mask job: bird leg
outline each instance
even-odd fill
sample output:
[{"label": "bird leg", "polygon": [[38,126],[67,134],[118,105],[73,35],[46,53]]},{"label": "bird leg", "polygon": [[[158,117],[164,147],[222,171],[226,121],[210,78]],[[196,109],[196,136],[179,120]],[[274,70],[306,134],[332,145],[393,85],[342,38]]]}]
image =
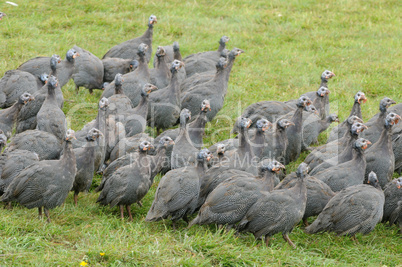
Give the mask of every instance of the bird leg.
[{"label": "bird leg", "polygon": [[10,202],[6,202],[4,206],[4,209],[12,210],[12,203]]},{"label": "bird leg", "polygon": [[134,220],[133,219],[131,212],[130,205],[126,205],[126,209],[128,214],[129,214],[129,220],[130,222]]},{"label": "bird leg", "polygon": [[42,219],[42,207],[38,207],[38,219]]},{"label": "bird leg", "polygon": [[265,244],[268,248],[270,242],[270,238],[267,234],[265,237]]},{"label": "bird leg", "polygon": [[77,84],[75,88],[76,94],[78,94],[79,90],[79,86]]},{"label": "bird leg", "polygon": [[358,244],[359,244],[359,242],[355,235],[354,235],[350,237],[352,238],[351,239]]},{"label": "bird leg", "polygon": [[120,209],[120,211],[121,219],[124,220],[124,206],[123,205],[119,205]]},{"label": "bird leg", "polygon": [[93,89],[89,89],[89,92],[92,96],[93,92]]},{"label": "bird leg", "polygon": [[143,207],[143,205],[141,201],[138,201],[137,203],[139,207]]},{"label": "bird leg", "polygon": [[50,223],[51,221],[49,211],[47,208],[44,208],[44,212],[47,218],[47,223]]},{"label": "bird leg", "polygon": [[74,195],[74,202],[75,206],[77,206],[78,198],[78,192],[75,192]]},{"label": "bird leg", "polygon": [[303,222],[306,227],[310,225],[309,224],[307,218],[306,218],[302,220],[304,221]]},{"label": "bird leg", "polygon": [[183,219],[187,224],[189,224],[189,220],[186,214],[185,216],[184,214]]},{"label": "bird leg", "polygon": [[172,226],[174,231],[176,231],[176,222],[174,221],[172,221]]},{"label": "bird leg", "polygon": [[291,241],[287,234],[282,234],[284,239],[288,242],[288,244],[292,246],[294,248],[296,248],[295,244]]}]

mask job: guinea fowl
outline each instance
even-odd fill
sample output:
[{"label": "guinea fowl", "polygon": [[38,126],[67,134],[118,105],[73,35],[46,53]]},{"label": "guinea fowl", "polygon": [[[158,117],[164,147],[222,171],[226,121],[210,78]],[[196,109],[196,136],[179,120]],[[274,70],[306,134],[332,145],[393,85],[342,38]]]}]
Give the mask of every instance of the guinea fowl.
[{"label": "guinea fowl", "polygon": [[286,167],[275,160],[271,161],[265,160],[258,168],[259,171],[258,176],[254,177],[235,176],[218,185],[208,196],[202,206],[198,215],[189,225],[190,226],[197,224],[213,224],[233,226],[241,220],[249,209],[261,196],[261,191],[271,192],[274,188],[275,178],[279,179],[275,176],[277,172]]},{"label": "guinea fowl", "polygon": [[287,140],[286,129],[290,126],[295,124],[289,120],[285,119],[281,119],[276,121],[276,127],[274,132],[265,132],[265,146],[263,147],[262,156],[264,158],[278,159],[282,163],[284,163],[284,159],[286,148],[288,144],[288,138]]},{"label": "guinea fowl", "polygon": [[285,164],[288,164],[289,162],[297,160],[301,152],[302,135],[303,127],[303,111],[304,107],[310,105],[312,101],[308,97],[303,95],[299,99],[297,105],[296,103],[297,108],[290,120],[295,125],[290,125],[286,131],[288,141],[288,145],[286,146],[285,159]]},{"label": "guinea fowl", "polygon": [[152,84],[146,83],[141,91],[142,98],[137,107],[128,111],[124,114],[124,120],[126,135],[128,137],[130,137],[145,131],[147,123],[148,110],[149,102],[149,96],[151,92],[157,90],[158,88]]},{"label": "guinea fowl", "polygon": [[48,87],[48,94],[39,111],[37,115],[37,130],[43,131],[51,133],[54,135],[62,142],[64,136],[67,129],[66,117],[64,113],[60,108],[57,103],[56,97],[55,90],[58,84],[58,80],[54,76],[50,76],[47,83]]},{"label": "guinea fowl", "polygon": [[172,73],[170,82],[168,86],[155,92],[150,94],[149,98],[149,102],[148,119],[149,125],[156,128],[159,135],[161,130],[164,130],[173,126],[177,121],[180,115],[180,89],[177,75],[178,71],[183,65],[183,63],[177,60],[174,60],[171,65],[170,71]]},{"label": "guinea fowl", "polygon": [[180,114],[180,131],[178,136],[175,140],[175,145],[173,148],[171,155],[171,169],[175,169],[183,167],[194,164],[196,160],[198,150],[194,146],[189,136],[187,124],[191,117],[191,112],[187,109],[183,109]]},{"label": "guinea fowl", "polygon": [[159,88],[164,88],[168,86],[171,79],[171,73],[167,64],[167,62],[165,59],[166,52],[162,46],[158,46],[157,50],[155,55],[157,59],[156,64],[153,69],[149,69],[151,83],[158,87]]},{"label": "guinea fowl", "polygon": [[146,62],[148,63],[150,60],[152,52],[153,26],[157,23],[157,19],[155,15],[150,15],[148,22],[148,28],[145,33],[141,36],[124,42],[113,47],[103,56],[103,59],[108,58],[113,58],[134,59],[138,59],[137,49],[139,45],[143,43],[147,45],[149,49],[146,53]]},{"label": "guinea fowl", "polygon": [[11,137],[13,128],[17,118],[18,114],[22,107],[30,101],[34,100],[34,98],[31,94],[27,93],[23,93],[15,104],[8,108],[0,111],[0,129],[4,132],[8,139],[9,138]]},{"label": "guinea fowl", "polygon": [[313,143],[318,143],[318,137],[320,133],[326,130],[327,130],[331,123],[335,122],[339,122],[339,118],[336,114],[332,114],[327,117],[328,118],[322,119],[318,117],[313,115],[310,116],[303,122],[302,147],[301,146],[302,151],[309,150],[309,146]]},{"label": "guinea fowl", "polygon": [[109,103],[109,107],[107,111],[107,117],[112,116],[110,115],[115,116],[118,121],[122,120],[122,122],[125,118],[121,115],[126,112],[132,109],[132,104],[131,100],[127,97],[123,88],[123,84],[125,84],[124,76],[120,74],[116,74],[115,81],[114,79],[114,84],[115,94],[109,97],[108,98]]},{"label": "guinea fowl", "polygon": [[77,94],[80,86],[84,87],[88,89],[91,95],[93,93],[93,89],[102,89],[103,86],[104,68],[102,61],[97,57],[88,51],[81,48],[77,46],[72,47],[80,56],[75,59],[75,70],[72,76],[74,82],[76,86],[76,90]]},{"label": "guinea fowl", "polygon": [[94,128],[88,132],[86,137],[87,143],[84,147],[73,149],[76,159],[76,169],[77,169],[72,189],[74,192],[74,202],[77,206],[78,196],[79,192],[87,192],[92,184],[92,180],[94,175],[95,168],[95,164],[96,148],[97,146],[95,142],[102,134],[98,129]]},{"label": "guinea fowl", "polygon": [[6,202],[15,201],[29,209],[38,208],[39,214],[41,218],[43,207],[48,222],[50,222],[49,209],[52,209],[63,204],[68,195],[73,185],[74,179],[76,172],[76,159],[73,150],[71,140],[74,136],[74,131],[68,130],[66,133],[63,154],[59,160],[43,160],[29,166],[23,170],[14,178],[12,182],[7,188],[0,200]]},{"label": "guinea fowl", "polygon": [[28,93],[33,95],[35,93],[43,87],[47,81],[49,75],[45,73],[37,77],[27,72],[16,70],[8,70],[0,80],[0,108],[7,108],[13,105],[19,98],[23,93]]},{"label": "guinea fowl", "polygon": [[[43,104],[48,94],[48,87],[53,85],[47,84],[39,90],[33,94],[35,100],[28,103],[22,107],[18,115],[16,129],[16,133],[20,133],[24,131],[36,128],[37,124],[37,115]],[[57,66],[60,61],[60,57],[57,55],[53,55],[50,59],[51,72],[49,76],[53,76],[57,78],[58,73]],[[55,95],[58,106],[62,109],[64,101],[62,90],[61,92],[60,81],[55,88]]]},{"label": "guinea fowl", "polygon": [[307,198],[307,191],[305,181],[306,175],[307,177],[308,168],[305,163],[301,163],[296,171],[297,179],[295,186],[289,189],[276,190],[269,192],[262,192],[261,196],[253,206],[249,209],[244,217],[239,224],[239,230],[253,233],[256,239],[265,237],[265,242],[268,247],[270,237],[275,234],[281,232],[283,237],[292,247],[296,247],[290,239],[288,235],[293,229],[296,224],[301,220],[305,211]]},{"label": "guinea fowl", "polygon": [[0,12],[0,20],[2,20],[4,16],[8,16],[4,13],[2,12]]},{"label": "guinea fowl", "polygon": [[384,195],[379,184],[375,173],[371,172],[369,179],[369,185],[361,184],[346,188],[339,192],[330,200],[314,222],[310,226],[305,229],[307,233],[312,234],[326,231],[330,232],[334,232],[338,235],[346,235],[354,237],[356,233],[367,234],[373,230],[377,223],[381,221],[383,215],[384,199]]},{"label": "guinea fowl", "polygon": [[117,74],[120,73],[124,75],[138,68],[139,64],[138,60],[127,59],[115,58],[105,58],[101,60],[104,68],[104,74],[103,81],[106,82],[112,82]]},{"label": "guinea fowl", "polygon": [[[203,146],[203,138],[205,131],[205,126],[207,122],[206,114],[211,110],[210,104],[209,100],[203,100],[201,104],[201,109],[198,116],[197,116],[195,120],[188,124],[188,133],[193,146],[199,149]],[[180,131],[180,128],[166,130],[157,137],[155,139],[156,143],[161,137],[165,136],[169,136],[173,139],[176,139],[178,136]]]},{"label": "guinea fowl", "polygon": [[131,204],[139,202],[148,192],[153,182],[150,178],[151,174],[150,164],[150,160],[146,152],[154,147],[149,142],[145,141],[139,145],[139,156],[137,160],[131,164],[122,167],[115,171],[109,178],[104,180],[100,186],[102,190],[97,200],[102,205],[110,205],[111,208],[119,204],[120,209],[121,219],[124,219],[124,206],[125,206],[131,222],[133,220],[130,207]]},{"label": "guinea fowl", "polygon": [[[354,115],[361,119],[362,119],[361,106],[361,100],[364,103],[368,100],[363,92],[358,92],[354,97],[354,104],[352,108],[351,112],[348,118]],[[328,138],[327,143],[333,141],[342,137],[348,129],[347,124],[347,119],[340,124],[332,129]]]},{"label": "guinea fowl", "polygon": [[395,159],[392,146],[392,126],[397,124],[401,118],[400,116],[390,111],[383,122],[383,129],[380,137],[377,142],[373,144],[371,148],[367,150],[366,157],[367,166],[366,168],[365,177],[367,178],[369,173],[373,171],[377,174],[379,182],[381,187],[384,188],[387,183],[391,181],[392,177],[395,167]]},{"label": "guinea fowl", "polygon": [[[140,133],[130,137],[125,137],[120,139],[113,148],[109,155],[108,159],[110,163],[118,159],[119,158],[131,153],[134,152],[138,151],[138,144],[144,141],[149,141],[147,142],[153,143],[155,142],[154,138],[150,137],[148,134],[144,133]],[[154,151],[151,151],[151,155],[152,153]]]},{"label": "guinea fowl", "polygon": [[392,104],[396,104],[396,102],[391,99],[387,97],[384,97],[380,102],[380,103],[379,107],[380,111],[379,115],[369,120],[366,124],[368,128],[361,136],[367,139],[368,139],[373,143],[377,142],[377,141],[380,137],[384,127],[384,121],[386,118],[388,113],[387,110]]},{"label": "guinea fowl", "polygon": [[383,215],[382,222],[389,222],[390,225],[399,224],[400,232],[402,234],[402,177],[395,179],[387,184],[384,189],[385,200],[384,207],[384,211]]},{"label": "guinea fowl", "polygon": [[213,51],[203,52],[191,55],[184,58],[184,62],[186,66],[186,70],[187,78],[197,73],[205,72],[211,70],[215,65],[221,56],[221,52],[225,49],[226,44],[229,40],[229,37],[225,36],[222,36],[219,41],[219,47],[217,51]]},{"label": "guinea fowl", "polygon": [[[140,101],[141,97],[141,90],[146,83],[150,83],[150,76],[148,67],[147,63],[145,59],[145,54],[148,49],[148,45],[141,43],[138,47],[138,52],[139,60],[138,58],[139,63],[138,68],[134,71],[123,75],[124,82],[123,89],[126,95],[131,101],[133,107],[136,107]],[[101,97],[110,97],[115,90],[115,81],[106,86],[106,87]]]},{"label": "guinea fowl", "polygon": [[19,66],[18,69],[19,70],[28,72],[36,76],[38,76],[44,73],[49,73],[57,77],[60,83],[60,87],[62,87],[71,79],[73,74],[75,70],[75,58],[80,54],[74,49],[69,49],[66,54],[66,59],[62,61],[57,64],[57,76],[49,65],[50,57],[37,57],[27,61]]},{"label": "guinea fowl", "polygon": [[[308,226],[308,222],[307,219],[312,216],[316,216],[320,214],[328,202],[335,194],[328,185],[313,176],[307,175],[305,179],[305,182],[307,190],[307,197],[306,208],[303,217],[303,221],[306,226]],[[297,183],[296,177],[296,173],[292,173],[286,176],[274,189],[277,190],[291,188]]]},{"label": "guinea fowl", "polygon": [[211,121],[213,119],[223,106],[224,99],[226,94],[227,84],[225,80],[225,73],[224,69],[227,67],[227,62],[225,58],[221,58],[218,62],[216,66],[217,70],[215,77],[211,80],[205,83],[196,86],[192,88],[183,95],[181,99],[181,104],[182,108],[187,108],[193,113],[198,113],[199,104],[202,100],[206,99],[210,100],[211,107],[211,111],[207,115],[208,121]]},{"label": "guinea fowl", "polygon": [[366,159],[364,153],[364,151],[371,142],[363,138],[360,138],[355,141],[353,148],[354,148],[354,154],[352,160],[343,163],[329,168],[315,174],[316,178],[324,182],[335,192],[337,192],[345,188],[363,183],[366,167]]},{"label": "guinea fowl", "polygon": [[[179,42],[175,41],[172,46],[161,46],[163,49],[165,53],[165,59],[168,64],[174,60],[176,60],[183,61],[182,56],[180,50]],[[157,64],[158,58],[157,54],[155,54],[153,62],[154,69],[155,68]]]},{"label": "guinea fowl", "polygon": [[359,134],[361,131],[367,127],[365,125],[360,123],[361,122],[355,122],[352,126],[350,130],[350,138],[346,145],[345,144],[345,148],[340,148],[338,154],[335,156],[331,158],[323,160],[319,165],[314,164],[313,163],[311,168],[314,168],[310,171],[310,175],[314,175],[319,172],[336,165],[341,164],[350,160],[352,160],[353,156],[353,145],[355,141],[359,138]]},{"label": "guinea fowl", "polygon": [[170,171],[162,177],[155,194],[155,198],[150,209],[147,214],[145,221],[158,221],[162,219],[166,219],[170,217],[173,223],[173,228],[176,229],[176,221],[182,218],[187,222],[187,215],[192,215],[196,208],[200,186],[200,180],[207,168],[207,162],[212,158],[212,154],[206,149],[202,149],[197,156],[197,166],[188,166]]}]

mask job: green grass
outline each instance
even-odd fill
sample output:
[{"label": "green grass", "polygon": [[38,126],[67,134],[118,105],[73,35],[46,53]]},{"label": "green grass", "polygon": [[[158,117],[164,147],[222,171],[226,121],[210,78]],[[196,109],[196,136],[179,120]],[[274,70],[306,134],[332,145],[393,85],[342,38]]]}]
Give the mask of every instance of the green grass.
[{"label": "green grass", "polygon": [[[1,44],[0,51],[0,73],[13,69],[32,57],[59,54],[64,58],[66,51],[75,44],[100,57],[113,45],[138,36],[145,32],[148,15],[154,14],[159,18],[154,30],[154,47],[179,41],[183,56],[200,51],[216,50],[221,35],[230,36],[229,48],[238,47],[247,51],[236,60],[232,71],[225,105],[217,118],[208,125],[206,142],[211,143],[228,138],[234,120],[247,105],[262,100],[287,100],[318,88],[320,75],[325,68],[334,71],[337,76],[329,82],[332,112],[337,112],[342,120],[348,115],[353,102],[353,95],[361,89],[370,100],[362,107],[364,119],[368,119],[378,111],[379,100],[385,95],[401,103],[401,7],[398,1],[354,1],[350,0],[328,1],[299,0],[281,1],[150,1],[54,1],[18,1],[18,8],[1,2],[0,10],[8,15],[0,23]],[[379,225],[368,236],[358,236],[358,243],[346,237],[337,237],[331,234],[305,235],[300,224],[290,236],[297,246],[294,251],[283,240],[281,235],[276,235],[268,248],[248,235],[235,236],[233,232],[226,234],[212,226],[195,226],[187,231],[183,222],[180,231],[172,232],[170,222],[145,223],[144,218],[152,202],[158,179],[144,200],[142,209],[133,205],[134,222],[120,221],[117,210],[95,204],[97,194],[92,192],[80,196],[78,207],[73,207],[71,194],[63,206],[51,211],[52,224],[37,219],[37,211],[16,206],[12,211],[0,210],[0,265],[73,265],[78,266],[84,258],[91,265],[156,265],[175,266],[180,265],[221,266],[248,265],[279,265],[296,266],[319,265],[402,266],[402,244],[396,228]],[[77,130],[96,116],[96,104],[101,92],[96,90],[93,96],[82,89],[77,96],[71,80],[63,89],[66,102],[63,110],[69,115],[71,128]],[[292,171],[307,154],[303,153],[300,160],[287,168]],[[101,177],[95,177],[94,184],[99,183]],[[74,112],[76,106],[86,105]],[[324,142],[325,132],[319,139]]]}]

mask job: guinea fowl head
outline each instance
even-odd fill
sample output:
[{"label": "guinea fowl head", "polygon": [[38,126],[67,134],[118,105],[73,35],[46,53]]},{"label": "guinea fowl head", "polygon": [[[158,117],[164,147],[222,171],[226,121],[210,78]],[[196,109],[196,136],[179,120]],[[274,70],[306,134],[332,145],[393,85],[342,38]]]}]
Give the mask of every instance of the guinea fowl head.
[{"label": "guinea fowl head", "polygon": [[267,171],[278,173],[283,169],[285,169],[285,166],[279,162],[275,160],[265,159],[260,163],[259,170],[260,175]]},{"label": "guinea fowl head", "polygon": [[180,114],[180,124],[181,126],[185,126],[187,123],[191,118],[191,113],[188,109],[184,108],[184,110],[183,108]]},{"label": "guinea fowl head", "polygon": [[176,144],[175,143],[174,140],[172,140],[169,136],[165,136],[163,137],[159,140],[159,144],[162,146],[166,147],[172,145]]},{"label": "guinea fowl head", "polygon": [[222,36],[219,41],[219,44],[222,45],[226,44],[230,39],[230,38],[226,36]]},{"label": "guinea fowl head", "polygon": [[202,149],[197,155],[197,161],[201,162],[210,161],[213,157],[212,153],[207,149]]},{"label": "guinea fowl head", "polygon": [[47,73],[42,73],[44,74],[41,74],[39,78],[42,83],[45,84],[47,83],[49,76]]},{"label": "guinea fowl head", "polygon": [[367,184],[368,184],[376,188],[381,189],[381,187],[378,180],[376,173],[373,171],[371,171],[368,176]]},{"label": "guinea fowl head", "polygon": [[174,72],[178,72],[178,70],[182,68],[184,65],[184,63],[183,62],[178,60],[174,60],[171,64],[171,68],[170,69],[172,73]]},{"label": "guinea fowl head", "polygon": [[249,128],[252,122],[249,118],[242,117],[238,118],[238,119],[236,123],[238,126],[238,128],[243,129],[243,130]]},{"label": "guinea fowl head", "polygon": [[398,123],[401,118],[400,116],[393,112],[390,112],[387,116],[385,120],[385,126],[388,127],[392,126],[393,125],[398,124]]},{"label": "guinea fowl head", "polygon": [[154,15],[152,15],[149,17],[148,26],[152,26],[157,23],[157,17]]},{"label": "guinea fowl head", "polygon": [[392,105],[397,103],[393,100],[387,97],[385,97],[380,101],[380,104],[379,108],[381,112],[386,112],[387,108],[388,108]]},{"label": "guinea fowl head", "polygon": [[282,119],[277,122],[277,126],[278,126],[283,129],[285,129],[290,126],[292,125],[296,125],[293,122],[287,119]]},{"label": "guinea fowl head", "polygon": [[256,126],[258,130],[264,132],[268,130],[272,125],[272,123],[265,119],[261,119],[257,121]]},{"label": "guinea fowl head", "polygon": [[54,70],[56,68],[57,64],[61,63],[61,57],[59,55],[55,54],[50,58],[50,65],[52,70]]},{"label": "guinea fowl head", "polygon": [[96,139],[97,139],[101,136],[103,136],[102,132],[99,130],[95,128],[93,128],[89,130],[87,134],[86,139],[88,141],[96,141]]},{"label": "guinea fowl head", "polygon": [[123,76],[123,75],[119,73],[117,74],[116,75],[114,81],[115,82],[115,86],[121,86],[123,81],[124,81]]},{"label": "guinea fowl head", "polygon": [[104,109],[108,107],[109,105],[109,101],[106,97],[102,97],[102,98],[99,102],[99,107],[100,109]]},{"label": "guinea fowl head", "polygon": [[201,104],[201,111],[206,112],[211,111],[210,102],[209,100],[203,100]]},{"label": "guinea fowl head", "polygon": [[402,187],[402,177],[395,179],[391,182],[394,184],[395,184],[395,186],[399,189],[401,189]]},{"label": "guinea fowl head", "polygon": [[234,58],[243,53],[244,53],[244,50],[238,48],[234,48],[230,51],[229,56],[229,57],[233,59]]},{"label": "guinea fowl head", "polygon": [[217,154],[223,155],[225,152],[226,146],[223,144],[218,144],[217,147]]},{"label": "guinea fowl head", "polygon": [[145,152],[149,150],[154,149],[154,146],[148,141],[142,141],[139,146],[139,150],[143,152]]},{"label": "guinea fowl head", "polygon": [[71,141],[72,139],[76,139],[75,135],[75,131],[71,129],[68,129],[66,132],[65,140],[68,141],[72,142]]},{"label": "guinea fowl head", "polygon": [[216,65],[217,70],[224,70],[222,69],[226,68],[227,64],[227,59],[224,57],[220,57],[220,58]]},{"label": "guinea fowl head", "polygon": [[336,75],[332,72],[328,70],[326,70],[322,73],[321,78],[321,79],[327,81],[329,79],[330,79]]},{"label": "guinea fowl head", "polygon": [[0,20],[5,16],[7,16],[5,13],[1,12],[0,13]]},{"label": "guinea fowl head", "polygon": [[145,52],[148,50],[149,46],[147,44],[143,43],[141,43],[138,48],[138,50],[137,54],[141,56],[145,55]]},{"label": "guinea fowl head", "polygon": [[356,122],[364,123],[363,122],[363,120],[358,117],[354,115],[353,115],[349,117],[348,116],[347,123],[347,124],[351,126]]},{"label": "guinea fowl head", "polygon": [[130,71],[133,71],[138,68],[139,64],[138,60],[132,60],[130,63]]},{"label": "guinea fowl head", "polygon": [[48,81],[47,83],[48,87],[52,88],[56,88],[58,84],[58,81],[56,77],[52,75],[50,75],[49,79],[48,77]]},{"label": "guinea fowl head", "polygon": [[302,162],[298,167],[296,171],[297,178],[298,177],[302,179],[306,177],[308,175],[309,169],[308,165],[306,163]]},{"label": "guinea fowl head", "polygon": [[102,85],[102,86],[101,90],[105,90],[105,88],[111,83],[107,82],[104,82]]},{"label": "guinea fowl head", "polygon": [[143,97],[147,96],[153,91],[159,89],[156,86],[149,83],[146,83],[141,90],[141,96]]},{"label": "guinea fowl head", "polygon": [[339,123],[340,122],[337,114],[330,114],[329,116],[329,120],[331,123],[334,122],[338,122]]},{"label": "guinea fowl head", "polygon": [[302,95],[298,100],[297,104],[296,104],[298,108],[308,106],[312,104],[312,101],[309,99],[310,98],[304,95]]},{"label": "guinea fowl head", "polygon": [[327,88],[323,86],[322,86],[317,90],[316,94],[320,97],[324,97],[324,96],[329,94],[330,92],[331,91]]},{"label": "guinea fowl head", "polygon": [[24,105],[31,101],[35,99],[34,96],[26,92],[24,93],[20,96],[19,101],[20,104],[24,104]]},{"label": "guinea fowl head", "polygon": [[368,127],[362,123],[357,121],[353,123],[350,129],[350,130],[352,134],[353,135],[357,135],[367,129],[368,129]]},{"label": "guinea fowl head", "polygon": [[162,46],[158,46],[156,52],[156,56],[158,57],[162,57],[166,55],[166,51],[165,50]]},{"label": "guinea fowl head", "polygon": [[367,99],[364,93],[359,91],[359,93],[358,91],[354,97],[355,101],[356,102],[358,103],[361,104],[360,101],[363,101],[363,103],[366,103]]},{"label": "guinea fowl head", "polygon": [[173,51],[176,52],[180,51],[180,47],[178,42],[176,40],[173,44]]},{"label": "guinea fowl head", "polygon": [[66,57],[69,62],[73,62],[76,57],[79,56],[80,56],[78,52],[74,49],[71,49],[67,51],[66,56]]},{"label": "guinea fowl head", "polygon": [[306,111],[314,114],[318,116],[319,116],[319,112],[313,104],[311,104],[304,107],[305,112]]},{"label": "guinea fowl head", "polygon": [[367,149],[368,145],[369,145],[373,144],[368,140],[363,138],[360,138],[356,140],[354,144],[354,149],[359,151],[363,151],[363,150]]}]

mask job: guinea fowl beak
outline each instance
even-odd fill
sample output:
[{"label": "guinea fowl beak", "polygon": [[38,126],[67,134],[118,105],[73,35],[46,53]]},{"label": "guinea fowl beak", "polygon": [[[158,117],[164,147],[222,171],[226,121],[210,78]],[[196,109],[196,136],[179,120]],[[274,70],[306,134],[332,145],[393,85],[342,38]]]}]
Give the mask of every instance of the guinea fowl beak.
[{"label": "guinea fowl beak", "polygon": [[169,145],[174,145],[175,144],[174,140],[170,140],[169,143]]},{"label": "guinea fowl beak", "polygon": [[360,102],[362,99],[363,103],[363,104],[367,102],[367,97],[366,99],[365,95],[363,95],[359,97],[358,102],[360,104],[361,104]]},{"label": "guinea fowl beak", "polygon": [[81,55],[79,53],[75,53],[77,54],[73,55],[73,58],[75,58]]},{"label": "guinea fowl beak", "polygon": [[59,58],[58,63],[61,63],[61,59],[60,60]]},{"label": "guinea fowl beak", "polygon": [[334,122],[338,122],[339,124],[340,121],[338,117],[337,120],[336,118]]},{"label": "guinea fowl beak", "polygon": [[400,119],[401,119],[401,116],[400,116],[396,114],[394,121],[393,120],[392,125],[398,124]]},{"label": "guinea fowl beak", "polygon": [[329,79],[335,76],[337,76],[332,72],[324,78]]}]

